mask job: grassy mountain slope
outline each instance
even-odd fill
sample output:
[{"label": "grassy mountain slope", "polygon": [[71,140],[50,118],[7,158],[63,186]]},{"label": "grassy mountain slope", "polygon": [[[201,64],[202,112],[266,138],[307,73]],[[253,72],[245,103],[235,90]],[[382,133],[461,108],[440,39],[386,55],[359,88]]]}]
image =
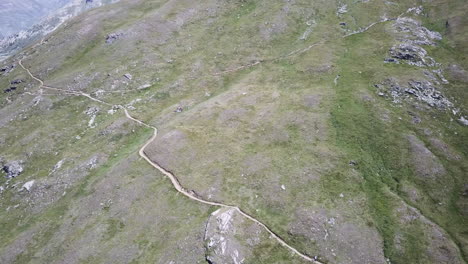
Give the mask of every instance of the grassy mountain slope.
[{"label": "grassy mountain slope", "polygon": [[[17,161],[24,169],[16,178],[1,178],[0,215],[0,261],[4,263],[237,263],[303,263],[302,259],[281,246],[256,224],[236,215],[227,220],[229,228],[223,229],[225,212],[187,199],[175,191],[169,181],[135,154],[151,135],[151,131],[125,118],[122,111],[87,99],[42,88],[18,64],[19,60],[48,86],[89,93],[109,103],[125,105],[133,115],[159,129],[159,137],[144,151],[151,159],[176,175],[183,186],[204,199],[238,206],[261,221],[299,251],[324,263],[465,263],[468,257],[467,194],[468,129],[462,121],[467,115],[467,79],[465,1],[455,0],[390,2],[386,1],[213,1],[124,1],[87,12],[68,22],[37,45],[28,48],[3,63],[8,68],[0,76],[0,86],[5,92],[0,95],[0,161],[5,168]],[[389,50],[408,42],[426,50],[423,65],[412,65],[399,57],[399,64],[383,62],[391,55]],[[430,82],[440,94],[431,94],[434,106],[407,91],[416,84]],[[424,44],[413,44],[427,35],[441,33],[441,38],[428,39]],[[226,250],[218,250],[218,237],[228,240]],[[449,100],[451,107],[436,107],[442,98]],[[29,191],[21,187],[30,180],[36,181]],[[11,80],[24,80],[12,89]]]}]

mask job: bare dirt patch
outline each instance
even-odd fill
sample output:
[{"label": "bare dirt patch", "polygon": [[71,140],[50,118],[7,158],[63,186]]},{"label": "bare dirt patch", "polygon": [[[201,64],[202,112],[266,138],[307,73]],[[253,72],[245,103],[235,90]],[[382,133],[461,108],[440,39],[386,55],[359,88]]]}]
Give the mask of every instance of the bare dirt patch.
[{"label": "bare dirt patch", "polygon": [[[399,207],[396,208],[395,212],[403,227],[408,228],[418,226],[423,229],[423,239],[425,240],[426,254],[424,261],[427,263],[442,263],[446,264],[453,263],[463,263],[458,249],[447,233],[437,225],[422,215],[419,211],[414,208],[410,207],[403,203],[401,203]],[[397,240],[400,244],[399,248],[403,249],[409,246],[404,244],[412,243],[400,234]]]},{"label": "bare dirt patch", "polygon": [[383,241],[376,229],[365,225],[352,222],[338,212],[318,208],[313,210],[309,209],[301,209],[296,212],[296,220],[290,224],[290,232],[296,236],[305,236],[311,239],[320,249],[321,256],[332,263],[366,263],[370,264],[377,263],[386,263],[382,248],[383,248]]},{"label": "bare dirt patch", "polygon": [[429,179],[434,180],[446,174],[446,170],[440,162],[438,158],[427,148],[423,142],[413,135],[408,135],[407,138],[410,144],[410,148],[412,156],[412,163],[416,171],[417,175],[424,179]]}]

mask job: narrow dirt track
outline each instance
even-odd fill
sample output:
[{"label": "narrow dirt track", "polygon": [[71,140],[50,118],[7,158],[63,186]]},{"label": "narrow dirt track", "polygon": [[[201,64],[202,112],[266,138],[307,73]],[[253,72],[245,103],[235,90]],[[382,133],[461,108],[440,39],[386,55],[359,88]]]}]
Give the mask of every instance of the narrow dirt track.
[{"label": "narrow dirt track", "polygon": [[154,130],[153,136],[139,149],[139,155],[149,163],[153,167],[168,177],[176,190],[185,196],[190,199],[207,205],[233,209],[245,217],[259,225],[264,229],[283,246],[293,253],[305,260],[317,264],[324,264],[302,253],[286,242],[278,235],[267,226],[259,220],[245,212],[237,206],[214,202],[202,199],[192,194],[183,187],[176,176],[153,161],[144,153],[146,147],[152,143],[157,138],[158,132],[157,128],[131,116],[127,109],[122,105],[113,105],[93,97],[86,93],[75,91],[71,91],[63,89],[51,87],[44,84],[44,81],[36,77],[22,64],[22,60],[19,60],[19,65],[27,72],[30,77],[40,83],[40,88],[64,92],[67,95],[84,96],[93,101],[113,107],[116,107],[123,110],[127,118],[141,125]]}]

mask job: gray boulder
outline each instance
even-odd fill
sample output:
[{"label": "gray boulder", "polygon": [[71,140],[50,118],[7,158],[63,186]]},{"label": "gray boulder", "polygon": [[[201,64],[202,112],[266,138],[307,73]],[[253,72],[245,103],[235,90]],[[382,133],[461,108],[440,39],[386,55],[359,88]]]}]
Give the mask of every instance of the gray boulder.
[{"label": "gray boulder", "polygon": [[20,84],[24,81],[21,79],[16,79],[10,82],[11,86],[12,85]]},{"label": "gray boulder", "polygon": [[427,56],[427,51],[421,47],[407,43],[403,43],[392,47],[389,52],[391,57],[396,60],[386,59],[386,62],[395,62],[399,60],[403,61],[411,65],[422,67],[427,66],[435,66],[435,61],[431,58]]},{"label": "gray boulder", "polygon": [[4,66],[0,68],[0,74],[4,74],[5,75],[12,71],[15,67],[15,65],[6,65],[8,66]]},{"label": "gray boulder", "polygon": [[[246,236],[243,232],[241,226],[244,220],[242,216],[238,214],[236,210],[231,208],[231,209],[222,208],[212,213],[207,223],[205,232],[206,262],[214,264],[242,264],[247,257],[251,255],[250,249],[242,245],[240,238]],[[256,240],[253,236],[250,240]]]},{"label": "gray boulder", "polygon": [[405,89],[405,92],[414,96],[419,100],[425,102],[432,107],[443,108],[447,108],[453,106],[451,102],[443,96],[441,92],[437,90],[437,89],[431,82],[425,81],[411,81],[408,83],[410,87]]},{"label": "gray boulder", "polygon": [[127,73],[123,75],[125,76],[124,77],[128,79],[128,80],[132,80],[132,78],[133,78],[131,74]]},{"label": "gray boulder", "polygon": [[420,22],[411,18],[405,17],[400,17],[395,21],[394,27],[396,31],[404,35],[399,40],[410,43],[414,45],[436,45],[436,41],[442,40],[442,36],[439,32],[432,31],[422,26]]},{"label": "gray boulder", "polygon": [[413,98],[419,101],[424,102],[430,106],[441,109],[447,109],[453,107],[453,103],[448,100],[440,91],[438,87],[434,83],[424,80],[422,81],[412,80],[408,82],[408,86],[404,86],[397,83],[395,79],[386,79],[383,83],[374,85],[377,89],[377,93],[382,96],[387,97],[391,97],[394,103],[400,103],[404,100],[405,101],[411,101]]},{"label": "gray boulder", "polygon": [[122,33],[111,33],[106,36],[106,42],[107,44],[111,44],[113,43],[122,37],[123,37],[124,34]]},{"label": "gray boulder", "polygon": [[462,125],[467,126],[468,126],[468,119],[466,119],[466,118],[462,116],[462,118],[461,116],[458,120]]},{"label": "gray boulder", "polygon": [[8,163],[7,163],[2,166],[2,170],[6,175],[7,178],[14,178],[19,176],[24,170],[23,165],[22,167],[23,161],[13,161]]}]

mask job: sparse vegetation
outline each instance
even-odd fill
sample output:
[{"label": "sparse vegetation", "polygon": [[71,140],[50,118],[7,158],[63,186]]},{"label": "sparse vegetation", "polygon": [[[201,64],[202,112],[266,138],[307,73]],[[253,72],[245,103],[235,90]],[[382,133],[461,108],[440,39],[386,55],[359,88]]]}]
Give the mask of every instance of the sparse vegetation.
[{"label": "sparse vegetation", "polygon": [[[287,1],[124,1],[89,11],[69,21],[47,37],[43,45],[28,48],[6,61],[5,65],[16,63],[21,57],[28,68],[52,87],[85,92],[112,104],[124,105],[136,118],[159,128],[158,138],[144,151],[151,159],[176,175],[182,186],[204,199],[237,206],[264,223],[298,251],[326,263],[465,263],[468,255],[466,182],[468,129],[455,119],[467,114],[466,82],[445,69],[453,63],[467,70],[466,58],[463,54],[465,35],[457,32],[466,27],[459,20],[467,6],[460,0],[438,0],[445,9],[429,3],[423,5],[424,16],[404,12],[411,7],[420,6],[418,1],[383,2]],[[38,84],[17,66],[11,73],[0,75],[0,88],[7,89],[13,79],[25,80],[14,93],[0,93],[0,162],[18,160],[24,161],[24,172],[15,179],[0,178],[0,211],[0,263],[206,263],[206,256],[217,252],[208,248],[207,223],[216,209],[188,199],[177,192],[167,178],[137,156],[138,149],[150,138],[150,130],[126,119],[122,111],[84,98],[38,88]],[[454,103],[459,113],[433,108],[415,99],[394,103],[389,96],[380,96],[375,86],[392,77],[402,85],[412,80],[426,80],[434,68],[384,62],[390,48],[401,40],[391,20],[377,24],[365,32],[342,38],[346,34],[364,28],[385,16],[395,17],[401,14],[420,20],[423,26],[444,34],[435,46],[424,45],[428,55],[441,64],[442,73],[449,82],[438,86],[445,97]],[[247,263],[301,263],[302,259],[293,254],[247,219],[234,219],[234,231],[228,242]],[[86,110],[99,106],[92,127]],[[32,191],[20,190],[23,183],[35,179]],[[122,35],[111,43],[105,41],[107,35],[116,32]],[[444,29],[446,19],[453,21],[451,30]],[[337,9],[345,3],[347,12],[337,13]],[[450,15],[447,10],[459,10]]]}]

